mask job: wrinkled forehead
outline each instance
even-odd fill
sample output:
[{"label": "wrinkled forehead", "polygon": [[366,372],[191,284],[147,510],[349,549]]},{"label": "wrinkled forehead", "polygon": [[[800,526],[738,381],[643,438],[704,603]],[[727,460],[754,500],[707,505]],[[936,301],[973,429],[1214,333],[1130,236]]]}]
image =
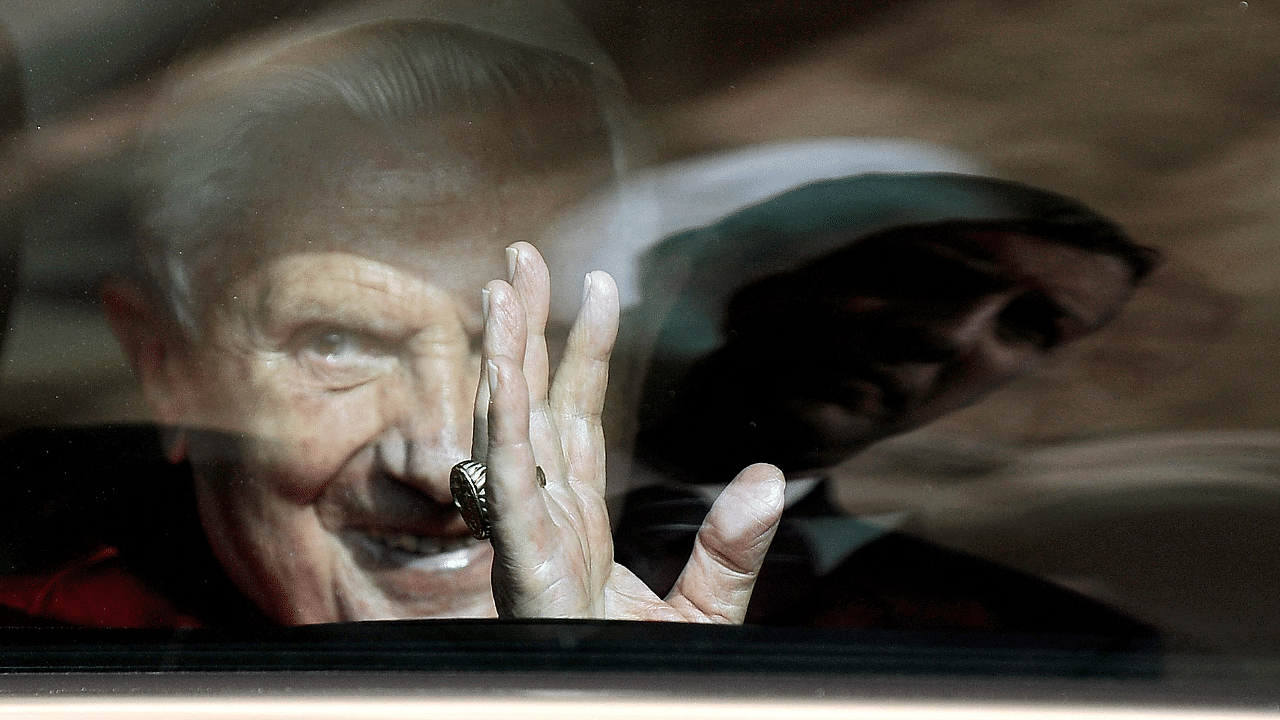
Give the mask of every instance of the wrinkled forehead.
[{"label": "wrinkled forehead", "polygon": [[[294,174],[292,184],[254,213],[253,237],[260,249],[253,261],[300,251],[343,252],[365,256],[403,268],[452,289],[469,291],[500,275],[505,266],[503,248],[519,240],[531,241],[557,213],[611,176],[610,159],[602,152],[587,151],[552,165],[527,162],[527,156],[503,157],[501,132],[481,151],[451,135],[447,126],[408,140],[356,133],[335,144],[335,157],[311,157],[309,171]],[[466,124],[465,118],[453,118],[450,125]],[[463,138],[471,138],[473,133],[461,129]]]}]

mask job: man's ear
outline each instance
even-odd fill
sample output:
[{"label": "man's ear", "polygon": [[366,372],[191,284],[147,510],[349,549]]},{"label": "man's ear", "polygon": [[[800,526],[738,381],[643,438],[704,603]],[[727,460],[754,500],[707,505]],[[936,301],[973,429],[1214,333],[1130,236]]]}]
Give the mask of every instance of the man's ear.
[{"label": "man's ear", "polygon": [[165,427],[179,427],[185,418],[184,402],[186,387],[180,340],[163,313],[151,304],[146,293],[135,283],[119,278],[110,278],[101,285],[101,296],[106,318],[131,365],[143,391],[144,398],[154,418]]}]

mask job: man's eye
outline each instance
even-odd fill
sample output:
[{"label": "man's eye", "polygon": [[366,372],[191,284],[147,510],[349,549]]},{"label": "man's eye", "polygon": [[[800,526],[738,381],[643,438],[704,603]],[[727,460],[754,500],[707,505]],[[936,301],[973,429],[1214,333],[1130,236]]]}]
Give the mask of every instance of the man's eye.
[{"label": "man's eye", "polygon": [[369,382],[387,371],[396,359],[385,343],[358,331],[331,327],[310,330],[302,334],[295,343],[295,355],[302,369],[315,381],[327,388],[336,390],[347,389]]},{"label": "man's eye", "polygon": [[312,340],[308,349],[335,361],[350,357],[362,351],[364,344],[354,333],[343,331],[333,330],[318,334]]}]

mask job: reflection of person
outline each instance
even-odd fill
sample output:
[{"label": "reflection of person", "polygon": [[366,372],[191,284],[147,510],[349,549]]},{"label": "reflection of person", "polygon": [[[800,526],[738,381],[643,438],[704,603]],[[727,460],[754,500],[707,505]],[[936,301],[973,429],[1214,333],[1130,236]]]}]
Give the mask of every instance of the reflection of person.
[{"label": "reflection of person", "polygon": [[[1152,252],[1133,243],[1113,224],[1075,201],[1015,183],[947,173],[861,175],[808,184],[730,215],[709,227],[675,235],[650,250],[644,261],[650,317],[660,318],[637,445],[637,463],[652,476],[693,486],[716,482],[733,463],[768,460],[782,468],[789,478],[821,479],[823,471],[877,440],[902,433],[965,406],[1027,371],[1059,347],[1096,330],[1118,311],[1153,262]],[[1124,620],[1036,581],[887,533],[885,527],[853,519],[842,521],[821,487],[791,506],[788,527],[765,569],[750,618],[758,621],[1022,629],[1125,626]],[[670,569],[657,559],[678,543],[676,529],[699,516],[695,504],[685,508],[669,494],[644,488],[633,495],[619,538],[620,554],[658,585],[670,581]]]},{"label": "reflection of person", "polygon": [[[386,19],[294,44],[199,77],[172,99],[150,145],[148,188],[138,210],[143,272],[136,283],[116,282],[105,293],[107,313],[141,381],[147,403],[166,430],[162,451],[174,465],[154,477],[122,468],[88,487],[109,516],[86,518],[84,551],[50,573],[25,576],[2,595],[9,606],[79,624],[301,623],[385,618],[508,615],[715,621],[739,621],[781,504],[781,480],[770,467],[749,468],[705,532],[684,579],[663,602],[614,561],[603,497],[604,455],[599,419],[617,314],[616,291],[607,274],[588,274],[581,315],[570,331],[554,384],[543,330],[548,300],[547,269],[526,239],[558,207],[609,176],[616,156],[616,101],[588,62],[458,25]],[[452,504],[449,469],[471,456],[487,462],[492,543],[474,540]]]},{"label": "reflection of person", "polygon": [[688,366],[672,383],[655,378],[645,396],[661,399],[641,433],[641,457],[706,477],[744,457],[768,457],[789,473],[831,466],[878,439],[910,430],[970,403],[1030,369],[1044,356],[1103,325],[1123,304],[1134,284],[1151,269],[1152,253],[1128,240],[1118,227],[1074,201],[1014,183],[952,174],[864,175],[811,184],[735,214],[712,227],[671,238],[650,252],[650,286],[670,284],[674,269],[692,278],[671,306],[654,350],[657,373],[677,364]]}]

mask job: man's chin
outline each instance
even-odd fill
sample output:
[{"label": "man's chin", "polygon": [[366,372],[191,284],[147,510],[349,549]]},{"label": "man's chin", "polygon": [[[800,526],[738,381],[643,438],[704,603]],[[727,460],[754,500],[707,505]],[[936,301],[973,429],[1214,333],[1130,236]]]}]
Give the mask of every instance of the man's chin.
[{"label": "man's chin", "polygon": [[851,410],[837,403],[806,399],[786,401],[785,415],[793,419],[793,425],[783,431],[786,449],[778,448],[779,461],[772,461],[791,475],[805,475],[809,471],[815,472],[840,464],[888,434],[887,424],[882,418]]}]

